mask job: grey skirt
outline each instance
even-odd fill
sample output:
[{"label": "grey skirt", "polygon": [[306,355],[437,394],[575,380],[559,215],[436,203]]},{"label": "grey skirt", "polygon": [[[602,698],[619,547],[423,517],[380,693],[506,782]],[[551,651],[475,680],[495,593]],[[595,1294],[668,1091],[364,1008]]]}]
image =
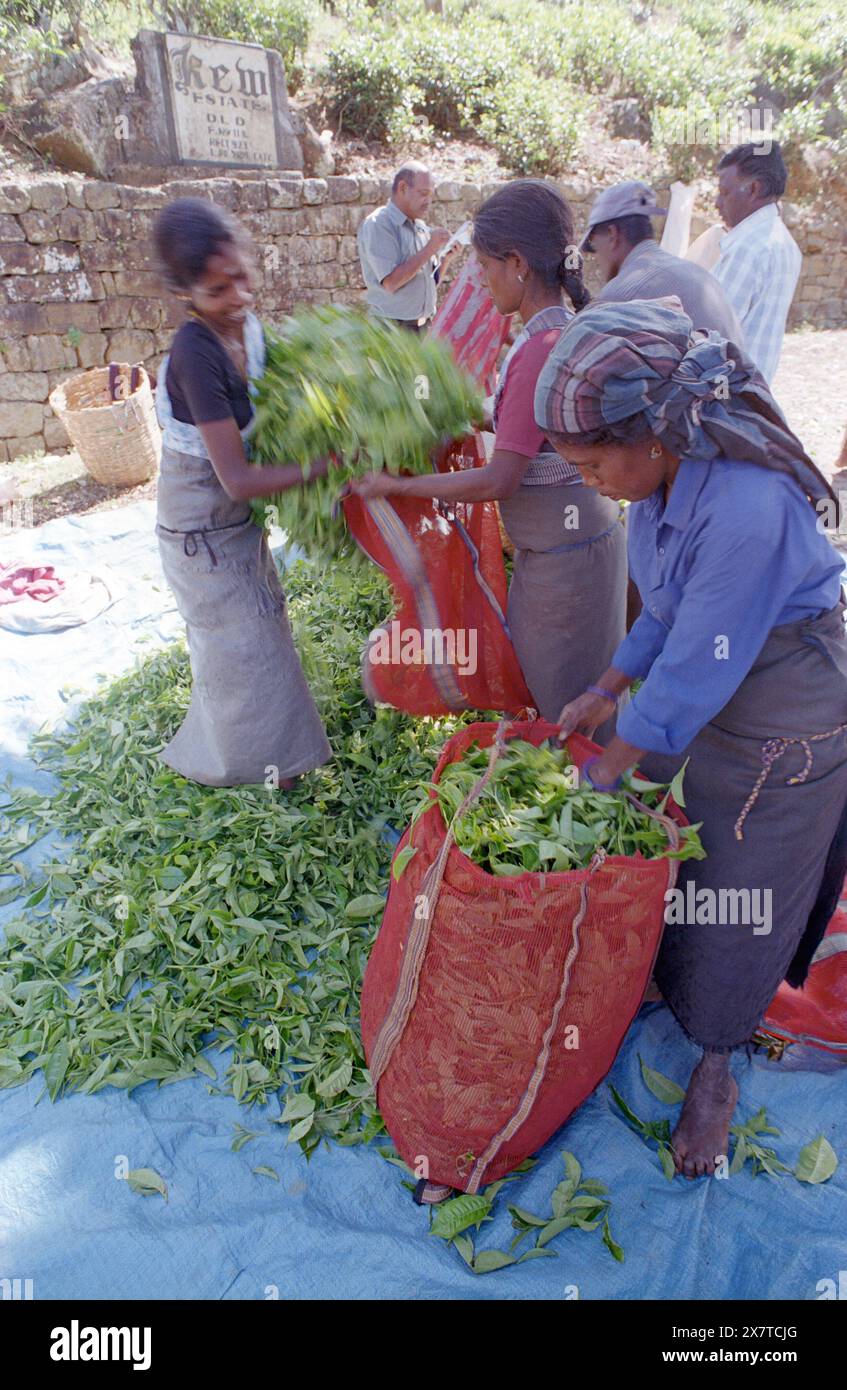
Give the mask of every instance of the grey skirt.
[{"label": "grey skirt", "polygon": [[[516,549],[508,603],[508,619],[515,651],[541,717],[556,722],[564,705],[584,692],[605,670],[624,635],[627,576],[626,538],[618,504],[580,483],[551,486],[522,486],[513,496],[499,503],[504,526]],[[613,733],[612,723],[597,732],[601,742]]]},{"label": "grey skirt", "polygon": [[[708,858],[681,864],[675,907],[668,914],[655,971],[656,983],[685,1031],[700,1046],[721,1051],[745,1044],[753,1032],[796,957],[809,958],[808,931],[820,932],[820,924],[810,918],[847,799],[847,727],[847,662],[847,646],[840,607],[819,617],[773,628],[750,673],[727,705],[680,755],[646,754],[639,767],[652,779],[668,780],[688,757],[684,783],[687,817],[702,824],[701,836]],[[756,784],[775,753],[779,753],[757,791]]]},{"label": "grey skirt", "polygon": [[[193,507],[200,472],[211,464],[171,452],[166,456],[157,535],[164,572],[186,625],[192,675],[191,702],[181,727],[159,757],[188,779],[212,786],[263,784],[270,786],[324,764],[332,753],[293,642],[282,588],[263,532],[249,519],[214,526]],[[216,502],[215,521],[226,521],[226,503],[217,495],[221,485],[213,483],[200,494]],[[167,525],[178,515],[183,530]],[[192,515],[197,529],[187,529]]]}]

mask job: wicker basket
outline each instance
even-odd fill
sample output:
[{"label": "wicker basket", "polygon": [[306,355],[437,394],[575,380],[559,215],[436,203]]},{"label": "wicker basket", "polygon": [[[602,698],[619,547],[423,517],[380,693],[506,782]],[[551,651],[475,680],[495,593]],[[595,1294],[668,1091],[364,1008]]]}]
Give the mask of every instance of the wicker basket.
[{"label": "wicker basket", "polygon": [[[143,367],[121,363],[92,369],[70,379],[54,389],[49,398],[51,407],[64,426],[84,465],[94,479],[109,486],[131,486],[150,479],[158,470],[161,451],[161,437],[149,378]],[[112,399],[111,381],[118,399]]]}]

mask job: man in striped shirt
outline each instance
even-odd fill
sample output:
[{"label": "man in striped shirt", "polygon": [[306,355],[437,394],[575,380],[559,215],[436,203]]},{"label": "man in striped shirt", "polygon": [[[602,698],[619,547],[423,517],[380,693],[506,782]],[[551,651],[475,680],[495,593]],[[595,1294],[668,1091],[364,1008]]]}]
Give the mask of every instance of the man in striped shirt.
[{"label": "man in striped shirt", "polygon": [[780,356],[787,316],[798,280],[802,257],[798,246],[786,228],[779,213],[778,202],[785,189],[787,174],[779,145],[772,141],[758,145],[751,143],[740,145],[729,151],[718,163],[719,189],[715,206],[728,231],[720,240],[720,254],[712,270],[736,312],[743,328],[746,350],[769,383],[773,380]]}]

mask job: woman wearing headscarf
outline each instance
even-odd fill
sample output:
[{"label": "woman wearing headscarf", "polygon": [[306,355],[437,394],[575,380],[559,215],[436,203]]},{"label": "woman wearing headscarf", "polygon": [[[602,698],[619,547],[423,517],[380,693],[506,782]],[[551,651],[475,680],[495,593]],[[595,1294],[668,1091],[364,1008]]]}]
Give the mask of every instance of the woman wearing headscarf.
[{"label": "woman wearing headscarf", "polygon": [[626,577],[625,537],[619,507],[583,485],[577,468],[558,455],[536,423],[532,408],[538,374],[574,313],[564,306],[564,290],[578,310],[589,300],[578,269],[574,268],[573,219],[568,203],[552,185],[529,179],[513,181],[486,200],[474,215],[473,245],[496,307],[503,315],[517,314],[524,323],[501,367],[493,414],[495,441],[492,459],[482,468],[407,478],[380,472],[353,483],[353,490],[365,497],[399,494],[461,503],[498,499],[504,526],[516,549],[507,612],[510,635],[527,684],[542,717],[555,720],[564,702],[582,692],[592,673],[607,663],[625,631]]},{"label": "woman wearing headscarf", "polygon": [[644,683],[618,716],[616,736],[586,769],[593,786],[612,791],[635,763],[651,779],[668,781],[685,761],[685,813],[700,823],[706,861],[681,864],[677,899],[669,909],[654,978],[687,1036],[702,1048],[672,1140],[678,1170],[691,1177],[713,1172],[717,1158],[728,1153],[729,1125],[739,1092],[730,1070],[730,1053],[747,1042],[783,979],[799,987],[826,922],[812,912],[847,799],[847,651],[842,614],[841,560],[822,530],[819,502],[829,507],[831,490],[788,427],[753,361],[714,333],[694,332],[677,299],[592,305],[564,332],[539,378],[534,405],[539,425],[602,496],[629,499],[629,567],[643,600],[643,611],[595,683],[604,694],[584,693],[561,712],[561,736],[577,730],[591,735],[635,679]]},{"label": "woman wearing headscarf", "polygon": [[[250,387],[263,370],[265,346],[262,325],[251,311],[253,267],[245,234],[226,212],[203,199],[178,199],[163,210],[154,227],[154,244],[163,281],[186,306],[186,318],[161,366],[157,385],[157,411],[164,435],[157,493],[157,533],[164,572],[186,625],[193,681],[191,701],[183,723],[159,757],[184,777],[208,785],[264,784],[289,788],[297,776],[326,762],[332,753],[293,644],[285,599],[263,531],[252,520],[249,501],[304,483],[299,465],[282,463],[260,468],[248,462],[248,439],[254,415]],[[312,478],[327,470],[323,461],[312,468]]]}]

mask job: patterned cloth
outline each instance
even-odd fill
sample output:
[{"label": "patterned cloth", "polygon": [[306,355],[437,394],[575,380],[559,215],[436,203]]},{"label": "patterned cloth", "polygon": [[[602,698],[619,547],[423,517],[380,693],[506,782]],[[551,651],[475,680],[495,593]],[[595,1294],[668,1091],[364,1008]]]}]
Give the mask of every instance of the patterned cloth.
[{"label": "patterned cloth", "polygon": [[627,442],[652,433],[677,457],[708,461],[720,457],[750,462],[794,476],[811,501],[834,497],[827,483],[788,426],[765,381],[749,357],[714,333],[694,330],[677,297],[616,303],[593,303],[574,317],[551,353],[539,377],[535,397],[536,421],[545,431],[587,444],[606,438]]},{"label": "patterned cloth", "polygon": [[7,605],[17,602],[26,597],[38,602],[46,602],[58,596],[64,587],[64,581],[55,575],[53,566],[19,564],[13,561],[7,564],[0,561],[0,605]]},{"label": "patterned cloth", "polygon": [[799,276],[802,260],[800,249],[785,226],[775,203],[770,203],[746,217],[721,238],[719,258],[710,271],[720,283],[742,324],[746,349],[767,381],[772,381],[778,365],[787,317]]}]

